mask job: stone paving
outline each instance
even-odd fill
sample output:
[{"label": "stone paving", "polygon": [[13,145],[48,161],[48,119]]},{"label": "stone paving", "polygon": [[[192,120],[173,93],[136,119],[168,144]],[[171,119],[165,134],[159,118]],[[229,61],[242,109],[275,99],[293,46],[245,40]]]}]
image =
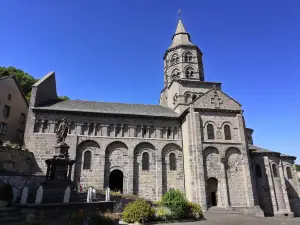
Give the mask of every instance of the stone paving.
[{"label": "stone paving", "polygon": [[259,218],[248,216],[237,214],[214,213],[213,213],[205,213],[205,218],[206,220],[194,222],[171,223],[168,224],[171,225],[299,225],[300,223],[300,217],[293,218],[281,217],[273,217]]},{"label": "stone paving", "polygon": [[236,214],[214,213],[206,213],[205,216],[206,220],[196,222],[182,223],[175,223],[171,225],[226,225],[299,225],[300,223],[300,218],[273,217],[259,218],[242,215]]}]

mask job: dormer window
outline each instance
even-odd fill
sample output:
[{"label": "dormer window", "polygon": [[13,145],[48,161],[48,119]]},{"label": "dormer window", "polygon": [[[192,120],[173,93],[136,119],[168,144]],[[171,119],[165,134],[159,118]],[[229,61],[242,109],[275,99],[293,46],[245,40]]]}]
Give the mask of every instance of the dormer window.
[{"label": "dormer window", "polygon": [[185,62],[192,62],[193,57],[191,52],[187,52],[184,57]]},{"label": "dormer window", "polygon": [[179,58],[178,54],[174,54],[172,57],[171,62],[171,66],[176,64],[179,63]]}]

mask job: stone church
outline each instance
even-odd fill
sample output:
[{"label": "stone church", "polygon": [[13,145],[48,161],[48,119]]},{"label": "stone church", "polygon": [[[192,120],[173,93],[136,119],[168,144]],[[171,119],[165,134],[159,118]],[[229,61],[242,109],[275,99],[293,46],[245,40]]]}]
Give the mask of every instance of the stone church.
[{"label": "stone church", "polygon": [[76,160],[72,176],[73,182],[84,187],[92,186],[97,189],[111,188],[125,193],[138,195],[151,200],[158,200],[169,188],[176,188],[185,193],[188,200],[199,203],[204,211],[214,206],[244,211],[263,210],[266,215],[300,216],[300,187],[295,168],[295,157],[264,149],[253,144],[252,136],[253,130],[246,127],[242,108],[240,103],[222,91],[221,83],[205,81],[201,50],[193,42],[180,19],[172,39],[172,43],[163,56],[164,62],[164,86],[160,94],[159,105],[130,104],[73,100],[58,101],[54,71],[49,73],[33,86],[25,133],[25,146],[34,153],[38,166],[38,172],[45,174],[46,170],[45,160],[52,157],[56,139],[55,132],[61,119],[67,117],[69,132],[66,141],[70,146],[69,153],[71,158]]}]

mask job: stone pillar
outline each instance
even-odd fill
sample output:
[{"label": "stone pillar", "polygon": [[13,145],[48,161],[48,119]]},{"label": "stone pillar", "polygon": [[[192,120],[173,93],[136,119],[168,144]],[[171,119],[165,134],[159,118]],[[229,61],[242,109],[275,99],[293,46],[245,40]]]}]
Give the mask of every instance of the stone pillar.
[{"label": "stone pillar", "polygon": [[240,114],[237,115],[238,128],[240,133],[241,149],[242,159],[243,159],[242,163],[244,178],[245,192],[246,190],[247,205],[248,207],[256,205],[255,204],[255,200],[256,196],[254,191],[253,191],[255,186],[252,184],[253,180],[251,175],[252,175],[251,171],[250,156],[247,146],[247,140],[245,134],[245,125],[243,116]]},{"label": "stone pillar", "polygon": [[161,139],[162,137],[162,128],[158,127],[155,129],[155,138],[157,138]]},{"label": "stone pillar", "polygon": [[134,192],[133,187],[134,187],[133,183],[135,182],[134,179],[134,152],[131,152],[128,156],[128,163],[127,180],[127,193],[129,194],[133,194]]},{"label": "stone pillar", "polygon": [[289,200],[287,192],[287,189],[284,176],[284,173],[282,161],[280,158],[279,165],[279,174],[282,188],[284,200],[286,207],[286,212],[283,213],[294,214],[291,211],[290,203]]},{"label": "stone pillar", "polygon": [[267,180],[269,187],[272,203],[274,215],[278,210],[278,207],[276,199],[276,196],[274,191],[274,187],[273,183],[272,174],[269,161],[268,156],[263,156],[264,160],[264,164],[267,177]]},{"label": "stone pillar", "polygon": [[190,114],[191,119],[190,130],[191,136],[192,134],[191,141],[190,150],[192,154],[193,163],[194,175],[193,179],[195,184],[194,187],[196,194],[197,203],[198,201],[205,212],[207,209],[206,185],[204,170],[203,155],[203,146],[201,137],[202,135],[200,116],[199,112],[195,112],[193,108],[191,106],[190,111],[191,116]]},{"label": "stone pillar", "polygon": [[100,128],[102,128],[101,131],[101,133],[102,131],[101,136],[103,136],[107,137],[108,135],[108,125],[104,125]]},{"label": "stone pillar", "polygon": [[159,200],[161,197],[163,193],[162,192],[162,159],[161,150],[160,152],[157,148],[156,151],[156,160],[155,158],[156,162],[156,200]]},{"label": "stone pillar", "polygon": [[49,120],[49,128],[48,132],[50,133],[54,133],[55,126],[55,122],[50,122]]},{"label": "stone pillar", "polygon": [[221,179],[221,183],[223,191],[223,203],[225,208],[228,208],[229,206],[229,200],[227,180],[226,168],[225,164],[226,166],[226,160],[225,156],[220,158],[221,164],[221,172],[222,170]]},{"label": "stone pillar", "polygon": [[135,126],[128,126],[128,131],[129,135],[127,136],[131,137],[135,137]]}]

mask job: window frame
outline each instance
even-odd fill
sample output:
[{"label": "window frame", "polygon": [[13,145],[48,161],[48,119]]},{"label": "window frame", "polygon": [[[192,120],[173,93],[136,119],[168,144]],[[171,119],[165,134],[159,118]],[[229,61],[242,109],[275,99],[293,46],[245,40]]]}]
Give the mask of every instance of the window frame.
[{"label": "window frame", "polygon": [[[91,170],[92,160],[92,154],[91,150],[86,150],[85,152],[84,150],[83,157],[83,170]],[[89,154],[89,159],[87,159],[87,154]],[[87,161],[88,160],[90,161]]]},{"label": "window frame", "polygon": [[10,114],[11,107],[8,105],[6,103],[3,109],[3,114],[5,118],[9,118]]},{"label": "window frame", "polygon": [[[206,127],[207,133],[207,139],[210,140],[215,140],[215,136],[214,125],[210,123],[209,124],[208,123]],[[211,126],[212,129],[210,129]]]},{"label": "window frame", "polygon": [[286,169],[287,178],[289,179],[293,179],[293,177],[292,170],[290,166],[287,166]]},{"label": "window frame", "polygon": [[272,167],[271,165],[273,177],[276,178],[274,177],[278,178],[278,169],[276,163],[272,163]]},{"label": "window frame", "polygon": [[[177,163],[176,154],[173,152],[172,151],[169,155],[169,170],[172,171],[176,171],[177,169]],[[174,155],[174,162],[171,157],[171,156],[173,157]]]},{"label": "window frame", "polygon": [[[142,161],[141,159],[142,163],[142,171],[149,171],[150,167],[150,154],[147,152],[143,152],[142,155]],[[145,156],[147,155],[147,156],[145,159],[144,156]]]},{"label": "window frame", "polygon": [[25,113],[21,113],[20,116],[20,122],[21,124],[25,124],[26,118],[26,117]]},{"label": "window frame", "polygon": [[223,128],[224,132],[224,139],[227,140],[232,140],[231,129],[230,125],[226,124],[225,124]]}]

